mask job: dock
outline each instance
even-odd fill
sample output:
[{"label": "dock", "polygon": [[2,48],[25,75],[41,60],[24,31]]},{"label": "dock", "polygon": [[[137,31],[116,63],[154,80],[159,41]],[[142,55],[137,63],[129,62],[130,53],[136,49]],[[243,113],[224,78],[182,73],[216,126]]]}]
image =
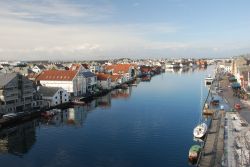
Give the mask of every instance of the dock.
[{"label": "dock", "polygon": [[213,116],[210,123],[208,132],[204,142],[203,148],[198,161],[197,164],[197,166],[206,167],[217,167],[221,166],[221,161],[223,153],[224,143],[224,111],[222,110],[218,110]]},{"label": "dock", "polygon": [[207,98],[211,95],[212,91],[211,91],[216,84],[218,84],[219,80],[214,80],[212,83],[203,107],[203,114],[205,115],[209,115],[211,116],[211,120],[209,124],[208,125],[208,130],[203,143],[202,146],[202,150],[199,156],[196,166],[203,167],[218,167],[222,166],[222,159],[224,152],[224,124],[225,118],[224,120],[225,114],[225,110],[221,110],[209,109],[205,107],[206,102],[208,105],[209,98]]}]

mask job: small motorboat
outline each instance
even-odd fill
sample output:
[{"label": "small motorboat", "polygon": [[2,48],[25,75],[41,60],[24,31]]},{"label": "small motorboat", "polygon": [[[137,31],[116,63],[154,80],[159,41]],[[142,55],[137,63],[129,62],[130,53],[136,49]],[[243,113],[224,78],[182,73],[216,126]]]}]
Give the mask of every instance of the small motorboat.
[{"label": "small motorboat", "polygon": [[194,145],[190,148],[189,153],[189,161],[191,161],[193,163],[197,162],[197,161],[199,157],[200,151],[201,153],[201,146],[197,145]]},{"label": "small motorboat", "polygon": [[73,105],[85,105],[85,102],[83,101],[77,100],[75,100],[71,102]]},{"label": "small motorboat", "polygon": [[202,123],[198,125],[194,128],[193,133],[194,137],[199,138],[200,138],[204,137],[207,131],[207,125],[204,123]]},{"label": "small motorboat", "polygon": [[205,78],[205,85],[212,85],[213,80],[215,80],[210,76],[212,75],[207,75],[209,76]]},{"label": "small motorboat", "polygon": [[219,100],[218,99],[214,99],[210,101],[210,104],[215,106],[218,105],[219,105]]}]

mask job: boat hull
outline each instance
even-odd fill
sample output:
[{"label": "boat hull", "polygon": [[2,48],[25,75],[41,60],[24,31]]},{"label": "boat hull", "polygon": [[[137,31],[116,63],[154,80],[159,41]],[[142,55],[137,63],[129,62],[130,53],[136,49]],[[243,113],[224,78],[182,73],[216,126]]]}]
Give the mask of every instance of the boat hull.
[{"label": "boat hull", "polygon": [[194,128],[193,134],[195,136],[193,137],[200,138],[204,137],[207,131],[207,125],[205,123],[201,123],[203,124],[200,124]]}]

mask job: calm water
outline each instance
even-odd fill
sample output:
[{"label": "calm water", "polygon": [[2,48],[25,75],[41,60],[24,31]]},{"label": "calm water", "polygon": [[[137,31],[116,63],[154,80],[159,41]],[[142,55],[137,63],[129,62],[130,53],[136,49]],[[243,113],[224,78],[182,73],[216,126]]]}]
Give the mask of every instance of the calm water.
[{"label": "calm water", "polygon": [[[197,123],[200,116],[201,86],[201,82],[212,69],[214,67],[210,67],[206,70],[195,70],[184,73],[180,73],[167,72],[152,78],[151,82],[142,82],[136,87],[132,87],[126,90],[117,90],[105,96],[94,101],[86,106],[71,108],[63,111],[58,115],[49,121],[43,120],[35,120],[18,126],[13,128],[5,129],[0,132],[1,143],[0,144],[0,160],[1,166],[10,167],[115,167],[145,167],[188,166],[187,158],[189,149],[193,142],[192,130]],[[207,90],[203,87],[203,93],[204,97]]]}]

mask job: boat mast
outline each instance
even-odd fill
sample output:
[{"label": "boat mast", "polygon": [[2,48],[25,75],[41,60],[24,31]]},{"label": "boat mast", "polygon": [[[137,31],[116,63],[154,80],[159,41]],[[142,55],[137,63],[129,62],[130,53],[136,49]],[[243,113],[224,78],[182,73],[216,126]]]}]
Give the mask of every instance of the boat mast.
[{"label": "boat mast", "polygon": [[201,115],[200,114],[199,125],[202,121],[202,117],[203,103],[203,90],[202,85],[203,87],[202,80],[201,78],[201,87],[200,91],[201,89],[200,97],[201,95],[200,100],[200,113]]}]

